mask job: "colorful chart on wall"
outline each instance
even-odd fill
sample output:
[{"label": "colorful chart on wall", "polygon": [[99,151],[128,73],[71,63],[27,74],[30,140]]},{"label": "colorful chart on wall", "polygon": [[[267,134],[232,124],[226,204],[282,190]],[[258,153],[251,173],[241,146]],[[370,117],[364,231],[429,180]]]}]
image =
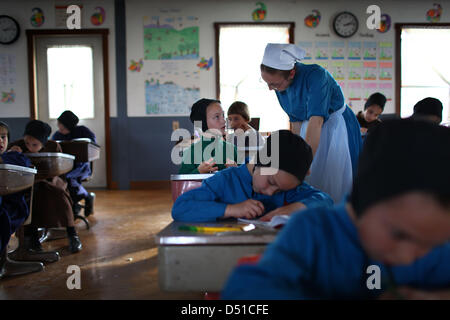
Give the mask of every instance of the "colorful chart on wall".
[{"label": "colorful chart on wall", "polygon": [[191,16],[172,16],[161,15],[157,16],[147,16],[143,18],[144,26],[144,60],[187,60],[199,58],[199,33],[198,18]]},{"label": "colorful chart on wall", "polygon": [[313,57],[313,42],[311,41],[302,41],[298,42],[298,44],[299,47],[305,50],[305,57],[302,59],[305,60],[311,60]]},{"label": "colorful chart on wall", "polygon": [[182,61],[174,61],[172,62],[162,62],[158,69],[152,68],[152,72],[147,72],[145,78],[145,114],[155,116],[185,116],[190,114],[190,108],[195,101],[200,99],[199,76],[200,71],[195,63],[188,67]]},{"label": "colorful chart on wall", "polygon": [[360,60],[361,58],[361,42],[349,42],[348,45],[348,59],[351,60]]}]

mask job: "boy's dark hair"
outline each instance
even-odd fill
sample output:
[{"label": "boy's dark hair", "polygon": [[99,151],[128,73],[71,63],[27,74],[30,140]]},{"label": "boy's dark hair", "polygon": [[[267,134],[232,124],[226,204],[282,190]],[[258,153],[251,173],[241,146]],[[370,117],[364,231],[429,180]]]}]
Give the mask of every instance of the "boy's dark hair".
[{"label": "boy's dark hair", "polygon": [[[280,70],[269,67],[263,64],[261,64],[260,67],[261,72],[266,72],[270,74],[277,74],[281,75],[284,79],[288,79],[289,76],[292,69],[290,70]],[[295,69],[295,68],[296,67],[292,68]]]},{"label": "boy's dark hair", "polygon": [[272,167],[272,160],[268,163],[263,163],[262,160],[266,154],[270,158],[277,155],[271,155],[272,143],[279,143],[279,164],[278,169],[285,171],[295,176],[302,182],[304,179],[309,169],[313,159],[312,149],[301,137],[288,130],[280,130],[271,133],[262,149],[258,151],[257,156],[256,167]]},{"label": "boy's dark hair", "polygon": [[206,113],[207,109],[208,106],[213,103],[221,103],[219,100],[202,98],[194,103],[191,109],[190,118],[191,122],[193,123],[196,121],[201,121],[202,123],[202,131],[205,132],[208,130]]},{"label": "boy's dark hair", "polygon": [[450,171],[448,167],[450,160],[450,128],[439,126],[429,122],[409,119],[384,121],[373,129],[366,138],[363,149],[359,158],[358,169],[353,184],[350,200],[357,215],[361,215],[370,207],[380,202],[411,192],[423,192],[435,196],[438,202],[444,206],[449,206],[450,190],[449,184],[450,178]]},{"label": "boy's dark hair", "polygon": [[442,116],[443,106],[440,100],[430,97],[428,97],[416,103],[414,107],[414,112],[413,117],[422,116],[427,116],[432,115],[437,116],[442,122]]},{"label": "boy's dark hair", "polygon": [[0,128],[5,128],[7,131],[8,144],[10,141],[10,131],[9,127],[5,122],[1,121],[0,122]]},{"label": "boy's dark hair", "polygon": [[386,98],[384,95],[378,92],[376,92],[370,96],[364,106],[364,110],[373,105],[377,105],[384,111],[385,104],[387,99]]},{"label": "boy's dark hair", "polygon": [[250,120],[250,116],[247,104],[243,102],[239,101],[235,101],[237,102],[232,103],[229,108],[227,113],[228,115],[229,116],[233,114],[237,114],[242,116],[243,117],[245,121],[249,122]]},{"label": "boy's dark hair", "polygon": [[57,120],[62,124],[63,124],[66,129],[70,131],[72,131],[77,125],[79,121],[79,119],[72,111],[68,110],[66,110],[59,116]]},{"label": "boy's dark hair", "polygon": [[26,126],[24,134],[24,136],[27,135],[33,137],[38,140],[44,145],[46,144],[51,133],[51,127],[46,123],[42,121],[38,120],[31,120]]}]

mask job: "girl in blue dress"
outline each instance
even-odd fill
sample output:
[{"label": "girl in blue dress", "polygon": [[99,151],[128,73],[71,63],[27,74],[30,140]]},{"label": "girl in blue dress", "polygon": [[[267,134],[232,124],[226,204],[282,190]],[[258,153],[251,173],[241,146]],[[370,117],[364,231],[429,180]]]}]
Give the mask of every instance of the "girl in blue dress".
[{"label": "girl in blue dress", "polygon": [[362,145],[359,124],[352,110],[346,105],[343,93],[339,85],[327,70],[316,64],[308,65],[298,62],[304,57],[305,51],[292,44],[267,44],[261,66],[261,77],[268,85],[270,90],[275,90],[279,102],[284,111],[288,114],[291,124],[291,130],[305,139],[312,148],[314,157],[311,167],[311,175],[305,180],[315,187],[329,194],[335,202],[341,201],[346,193],[350,192],[353,176],[356,172],[357,159]]}]

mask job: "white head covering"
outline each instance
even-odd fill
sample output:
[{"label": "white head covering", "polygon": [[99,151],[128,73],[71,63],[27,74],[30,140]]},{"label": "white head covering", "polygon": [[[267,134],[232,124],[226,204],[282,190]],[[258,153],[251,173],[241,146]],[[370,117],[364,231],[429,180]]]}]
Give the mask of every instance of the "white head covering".
[{"label": "white head covering", "polygon": [[290,70],[294,68],[296,61],[303,59],[306,53],[303,49],[293,44],[286,44],[268,43],[265,49],[264,56],[262,62],[263,65],[279,70]]}]

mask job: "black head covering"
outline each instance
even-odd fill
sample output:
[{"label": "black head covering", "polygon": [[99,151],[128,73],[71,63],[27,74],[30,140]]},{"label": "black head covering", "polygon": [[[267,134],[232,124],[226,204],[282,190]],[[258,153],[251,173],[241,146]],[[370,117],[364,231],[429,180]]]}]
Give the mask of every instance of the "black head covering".
[{"label": "black head covering", "polygon": [[9,127],[5,122],[1,121],[0,121],[0,127],[2,127],[6,129],[7,130],[7,134],[8,142],[10,141],[10,131]]},{"label": "black head covering", "polygon": [[363,149],[360,155],[357,173],[354,179],[351,197],[351,202],[357,215],[361,215],[368,208],[380,202],[408,192],[419,191],[434,194],[439,197],[446,194],[450,197],[450,171],[448,167],[450,159],[450,128],[439,126],[429,122],[409,119],[386,120],[372,130],[366,138]]},{"label": "black head covering", "polygon": [[276,167],[276,163],[272,163],[272,161],[265,163],[264,159],[266,156],[272,158],[272,143],[279,143],[279,162],[278,169],[285,171],[295,176],[302,182],[311,165],[313,157],[311,147],[299,136],[294,134],[288,130],[281,130],[272,133],[268,138],[263,148],[258,153],[256,166],[265,167]]},{"label": "black head covering", "polygon": [[38,120],[31,120],[26,126],[24,134],[25,135],[31,136],[38,140],[44,145],[46,144],[51,133],[51,127],[46,123],[42,121]]},{"label": "black head covering", "polygon": [[380,107],[383,111],[385,106],[386,101],[386,97],[382,94],[378,92],[376,92],[370,96],[364,106],[364,110],[365,110],[372,105],[376,105],[380,106]]},{"label": "black head covering", "polygon": [[68,110],[67,110],[63,112],[57,120],[66,127],[69,131],[71,131],[75,128],[79,121],[79,118],[72,112]]},{"label": "black head covering", "polygon": [[434,115],[437,116],[442,122],[442,116],[443,106],[440,100],[434,98],[428,97],[416,103],[414,107],[414,112],[413,117],[420,116]]},{"label": "black head covering", "polygon": [[216,100],[203,98],[194,103],[191,109],[190,119],[193,124],[195,120],[196,121],[201,121],[202,123],[202,131],[205,132],[208,130],[206,112],[208,106],[213,103],[222,103],[218,100]]}]

